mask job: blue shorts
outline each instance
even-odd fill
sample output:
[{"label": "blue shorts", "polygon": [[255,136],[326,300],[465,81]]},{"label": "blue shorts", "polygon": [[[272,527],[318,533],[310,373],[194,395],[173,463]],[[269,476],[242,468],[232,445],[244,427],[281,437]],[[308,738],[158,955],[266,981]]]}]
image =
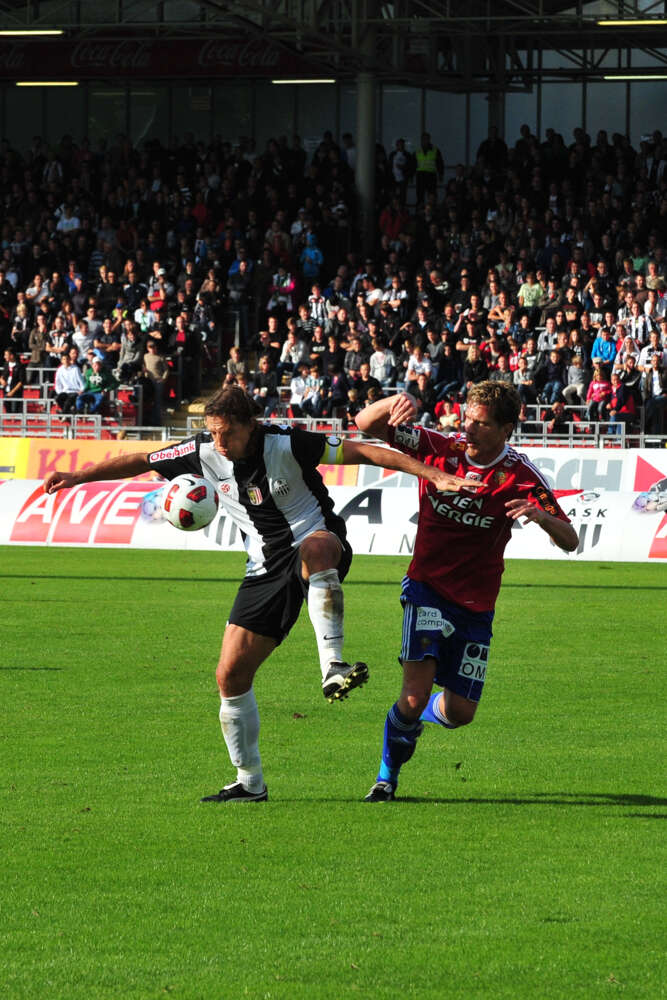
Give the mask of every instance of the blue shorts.
[{"label": "blue shorts", "polygon": [[473,612],[447,601],[425,584],[414,581],[406,577],[403,581],[401,600],[404,610],[402,642],[400,661],[421,661],[430,656],[436,660],[435,680],[437,684],[472,701],[480,702],[486,675],[494,612]]}]

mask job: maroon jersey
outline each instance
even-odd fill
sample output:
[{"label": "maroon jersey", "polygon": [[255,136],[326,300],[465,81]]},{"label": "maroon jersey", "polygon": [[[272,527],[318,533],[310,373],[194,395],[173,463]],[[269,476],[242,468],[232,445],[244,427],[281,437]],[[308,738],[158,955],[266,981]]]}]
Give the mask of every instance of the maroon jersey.
[{"label": "maroon jersey", "polygon": [[447,600],[473,611],[493,610],[500,586],[504,565],[503,553],[510,537],[513,521],[507,514],[505,502],[515,499],[531,499],[548,513],[570,523],[539,471],[526,457],[507,446],[493,463],[487,466],[476,465],[466,457],[466,435],[462,433],[445,434],[418,426],[408,424],[389,429],[389,443],[394,447],[450,474],[465,478],[473,478],[484,484],[476,491],[438,492],[432,484],[419,478],[419,518],[413,557],[407,573],[410,578],[427,584]]}]

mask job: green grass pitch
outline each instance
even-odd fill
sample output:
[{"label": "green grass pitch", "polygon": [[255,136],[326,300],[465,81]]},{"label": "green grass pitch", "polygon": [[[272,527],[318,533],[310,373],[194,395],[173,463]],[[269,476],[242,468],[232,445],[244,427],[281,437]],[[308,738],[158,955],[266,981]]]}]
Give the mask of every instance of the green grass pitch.
[{"label": "green grass pitch", "polygon": [[322,699],[314,639],[305,612],[291,636],[258,673],[256,688],[262,720],[261,745],[271,800],[266,805],[204,806],[198,800],[233,777],[219,730],[214,672],[224,620],[244,568],[241,555],[100,550],[3,548],[2,554],[1,761],[0,996],[32,1000],[304,998],[527,998],[657,998],[664,995],[664,859],[661,836],[667,814],[664,731],[667,578],[664,566],[511,562],[499,602],[485,694],[473,726],[452,733],[429,726],[412,761],[404,768],[400,803],[373,805],[360,803],[376,774],[385,712],[398,694],[399,583],[407,562],[401,558],[356,557],[346,587],[347,655],[369,660],[372,680],[345,703],[330,705]]}]

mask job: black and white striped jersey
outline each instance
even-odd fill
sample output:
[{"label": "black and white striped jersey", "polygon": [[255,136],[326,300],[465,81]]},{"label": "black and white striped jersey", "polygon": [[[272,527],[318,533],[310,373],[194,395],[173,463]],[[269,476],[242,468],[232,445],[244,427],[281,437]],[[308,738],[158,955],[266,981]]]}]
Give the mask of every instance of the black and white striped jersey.
[{"label": "black and white striped jersey", "polygon": [[187,472],[203,476],[217,486],[220,506],[240,529],[247,554],[246,575],[254,576],[279,570],[290,562],[294,551],[308,535],[317,530],[330,530],[345,542],[346,530],[344,521],[333,513],[333,503],[317,469],[327,443],[326,435],[293,428],[260,425],[256,452],[240,461],[232,462],[216,451],[209,433],[203,432],[176,445],[151,453],[148,457],[151,467],[168,480]]}]

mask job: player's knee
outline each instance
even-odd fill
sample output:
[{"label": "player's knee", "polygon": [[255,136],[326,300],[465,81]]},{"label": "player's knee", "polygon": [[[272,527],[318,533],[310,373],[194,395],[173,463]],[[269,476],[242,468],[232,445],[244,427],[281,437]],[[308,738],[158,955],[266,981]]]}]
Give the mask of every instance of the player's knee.
[{"label": "player's knee", "polygon": [[340,545],[334,537],[329,535],[312,535],[305,539],[300,546],[300,553],[305,576],[327,569],[334,569],[340,561],[341,549]]},{"label": "player's knee", "polygon": [[419,715],[426,707],[428,703],[430,695],[430,689],[417,690],[413,689],[404,692],[404,698],[405,706],[408,708],[411,715]]},{"label": "player's knee", "polygon": [[222,697],[233,697],[243,693],[252,686],[253,672],[245,669],[243,664],[236,662],[229,662],[222,657],[216,669],[216,679],[219,691]]},{"label": "player's knee", "polygon": [[228,671],[225,664],[221,661],[217,664],[216,673],[216,681],[221,695],[224,695],[224,689],[228,675]]}]

